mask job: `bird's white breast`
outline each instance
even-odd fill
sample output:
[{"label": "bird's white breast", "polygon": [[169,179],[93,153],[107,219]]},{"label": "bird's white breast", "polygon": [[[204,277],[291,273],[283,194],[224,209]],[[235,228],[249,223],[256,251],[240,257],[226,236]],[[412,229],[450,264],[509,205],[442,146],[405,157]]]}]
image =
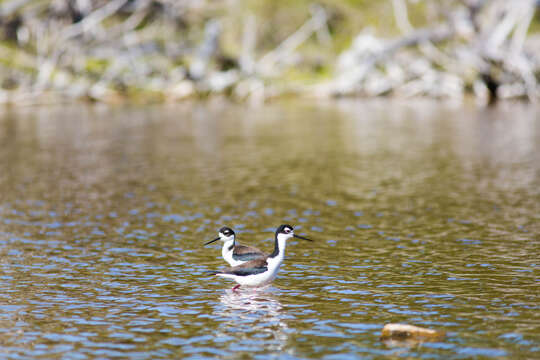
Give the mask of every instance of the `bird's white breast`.
[{"label": "bird's white breast", "polygon": [[234,267],[242,264],[246,262],[244,261],[239,261],[234,259],[233,256],[234,246],[233,248],[234,240],[230,240],[225,242],[222,248],[222,256],[227,263]]},{"label": "bird's white breast", "polygon": [[229,278],[235,280],[239,284],[245,286],[249,286],[253,287],[262,286],[266,285],[273,281],[277,274],[280,266],[283,260],[283,256],[281,254],[273,258],[266,258],[267,266],[268,270],[262,273],[252,275],[244,276],[239,276],[231,274],[216,274],[219,276]]}]

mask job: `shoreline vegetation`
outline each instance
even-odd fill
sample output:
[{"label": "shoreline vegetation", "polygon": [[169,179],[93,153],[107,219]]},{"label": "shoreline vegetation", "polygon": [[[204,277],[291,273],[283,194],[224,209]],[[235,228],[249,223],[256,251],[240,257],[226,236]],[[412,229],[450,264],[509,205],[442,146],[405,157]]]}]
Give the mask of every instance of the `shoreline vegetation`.
[{"label": "shoreline vegetation", "polygon": [[392,96],[401,98],[424,97],[460,100],[472,94],[480,104],[492,103],[499,99],[518,98],[537,103],[540,96],[540,34],[537,30],[540,2],[533,0],[457,0],[439,1],[417,0],[323,0],[316,3],[305,0],[228,0],[1,0],[0,5],[0,104],[32,104],[84,100],[100,102],[167,102],[221,95],[240,102],[259,103],[282,96],[303,96],[319,98]]}]

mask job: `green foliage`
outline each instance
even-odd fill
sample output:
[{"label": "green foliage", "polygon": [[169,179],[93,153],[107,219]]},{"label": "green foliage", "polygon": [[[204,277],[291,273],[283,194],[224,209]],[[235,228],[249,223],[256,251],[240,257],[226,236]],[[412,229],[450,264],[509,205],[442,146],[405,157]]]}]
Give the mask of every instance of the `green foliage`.
[{"label": "green foliage", "polygon": [[110,63],[111,62],[107,59],[97,58],[87,58],[86,60],[85,67],[85,71],[92,76],[99,76],[105,72]]}]

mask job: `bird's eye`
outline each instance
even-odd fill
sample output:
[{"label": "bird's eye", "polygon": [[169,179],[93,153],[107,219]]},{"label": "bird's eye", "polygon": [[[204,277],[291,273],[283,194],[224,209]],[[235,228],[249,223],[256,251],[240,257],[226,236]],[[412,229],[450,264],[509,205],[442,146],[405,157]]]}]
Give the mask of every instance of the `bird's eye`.
[{"label": "bird's eye", "polygon": [[285,228],[285,233],[289,234],[291,231],[291,229],[289,228]]}]

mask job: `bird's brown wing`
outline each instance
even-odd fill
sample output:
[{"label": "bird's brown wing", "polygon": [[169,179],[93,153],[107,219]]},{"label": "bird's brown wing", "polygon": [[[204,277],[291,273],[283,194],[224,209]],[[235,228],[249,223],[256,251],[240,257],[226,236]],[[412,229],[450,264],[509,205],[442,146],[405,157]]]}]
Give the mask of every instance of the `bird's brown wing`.
[{"label": "bird's brown wing", "polygon": [[265,254],[260,250],[254,247],[252,247],[241,245],[237,244],[239,245],[235,245],[232,256],[233,259],[237,261],[249,261],[261,258],[265,256]]},{"label": "bird's brown wing", "polygon": [[229,268],[221,273],[230,274],[240,276],[245,276],[257,274],[264,272],[268,270],[268,265],[265,258],[261,258],[252,260],[240,265],[233,267]]}]

